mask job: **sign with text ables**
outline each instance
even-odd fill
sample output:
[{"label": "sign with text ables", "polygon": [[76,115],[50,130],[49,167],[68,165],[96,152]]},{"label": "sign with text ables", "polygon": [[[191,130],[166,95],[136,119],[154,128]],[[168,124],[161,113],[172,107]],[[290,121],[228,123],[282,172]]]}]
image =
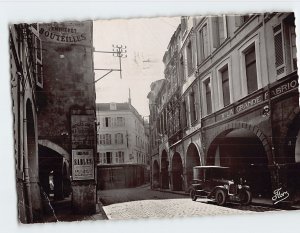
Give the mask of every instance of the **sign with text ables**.
[{"label": "sign with text ables", "polygon": [[42,41],[52,42],[64,44],[78,44],[91,46],[92,44],[92,21],[88,21],[78,22],[73,22],[52,23],[40,24],[39,25],[39,31],[40,37]]},{"label": "sign with text ables", "polygon": [[89,180],[94,179],[94,166],[93,149],[78,149],[76,150],[72,150],[72,176],[73,180]]}]

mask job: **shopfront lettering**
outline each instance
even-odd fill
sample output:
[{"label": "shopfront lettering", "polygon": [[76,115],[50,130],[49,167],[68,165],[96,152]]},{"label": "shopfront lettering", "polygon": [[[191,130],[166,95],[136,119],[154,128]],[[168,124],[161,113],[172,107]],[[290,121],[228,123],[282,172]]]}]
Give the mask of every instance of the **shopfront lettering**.
[{"label": "shopfront lettering", "polygon": [[238,113],[246,110],[262,102],[263,100],[263,98],[261,94],[260,96],[258,96],[252,99],[248,100],[245,102],[241,104],[236,107],[236,113]]},{"label": "shopfront lettering", "polygon": [[39,32],[40,32],[40,35],[42,35],[49,39],[59,42],[75,43],[78,42],[83,41],[87,39],[85,34],[84,33],[78,34],[61,34],[54,32],[50,30],[46,30],[43,28],[41,28]]},{"label": "shopfront lettering", "polygon": [[[298,87],[298,83],[297,80],[289,80],[289,82],[281,84],[280,86],[273,88],[272,88],[270,92],[271,92],[271,98],[281,95],[285,93]],[[268,92],[265,93],[265,97],[267,100],[268,96]]]},{"label": "shopfront lettering", "polygon": [[234,109],[231,109],[227,110],[228,111],[221,113],[219,116],[218,114],[217,121],[226,119],[234,115]]}]

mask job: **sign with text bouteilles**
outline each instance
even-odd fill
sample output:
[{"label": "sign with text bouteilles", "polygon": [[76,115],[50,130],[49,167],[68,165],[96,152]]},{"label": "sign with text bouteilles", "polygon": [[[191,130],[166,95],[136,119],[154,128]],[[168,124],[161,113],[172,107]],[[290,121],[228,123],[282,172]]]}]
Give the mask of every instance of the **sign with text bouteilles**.
[{"label": "sign with text bouteilles", "polygon": [[92,22],[90,21],[87,21],[83,22],[68,22],[56,23],[40,24],[39,27],[39,31],[40,37],[42,41],[52,42],[66,44],[75,44],[88,45],[88,46],[92,44]]}]

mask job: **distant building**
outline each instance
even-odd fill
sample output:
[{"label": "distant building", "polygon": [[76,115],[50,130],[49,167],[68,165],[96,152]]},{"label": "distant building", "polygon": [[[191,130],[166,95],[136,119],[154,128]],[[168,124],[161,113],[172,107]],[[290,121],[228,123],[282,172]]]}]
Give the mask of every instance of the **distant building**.
[{"label": "distant building", "polygon": [[[113,179],[104,182],[105,178],[103,169],[105,168],[128,164],[135,165],[139,165],[130,167],[138,167],[139,171],[137,175],[134,179],[138,180],[136,184],[137,185],[144,183],[148,155],[148,138],[145,131],[145,124],[144,120],[130,103],[97,103],[96,109],[97,123],[97,147],[98,169],[98,187],[102,187],[109,188],[135,185],[127,183],[122,179],[126,176],[119,175],[121,176],[115,175]],[[123,185],[121,184],[119,179],[123,180]],[[99,176],[99,171],[103,175]],[[123,168],[128,167],[130,166],[123,166]]]}]

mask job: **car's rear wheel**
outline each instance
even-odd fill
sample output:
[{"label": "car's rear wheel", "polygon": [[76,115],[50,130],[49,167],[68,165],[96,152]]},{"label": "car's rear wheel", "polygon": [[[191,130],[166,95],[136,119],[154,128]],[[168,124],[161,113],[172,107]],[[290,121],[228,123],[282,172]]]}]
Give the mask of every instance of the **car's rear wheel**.
[{"label": "car's rear wheel", "polygon": [[220,189],[216,191],[215,198],[218,205],[223,206],[226,202],[226,195],[224,191]]},{"label": "car's rear wheel", "polygon": [[196,201],[197,199],[196,193],[195,189],[191,189],[190,192],[190,196],[193,201]]},{"label": "car's rear wheel", "polygon": [[251,192],[247,190],[243,190],[240,195],[241,204],[244,205],[248,205],[250,204],[252,200],[252,196]]}]

